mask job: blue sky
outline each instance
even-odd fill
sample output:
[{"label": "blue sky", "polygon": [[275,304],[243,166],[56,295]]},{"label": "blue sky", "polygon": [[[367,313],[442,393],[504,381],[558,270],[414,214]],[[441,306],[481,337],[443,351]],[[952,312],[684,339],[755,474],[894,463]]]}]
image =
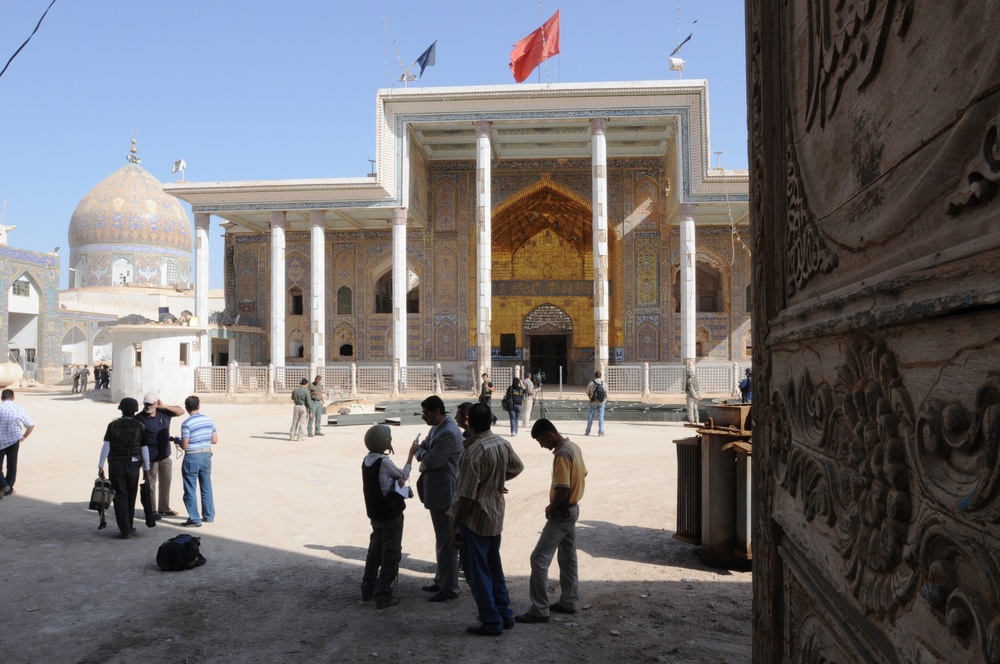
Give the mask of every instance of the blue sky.
[{"label": "blue sky", "polygon": [[[377,88],[397,86],[400,72],[437,39],[437,64],[427,69],[419,85],[444,86],[512,84],[508,58],[513,45],[561,8],[561,54],[546,63],[552,83],[676,79],[667,58],[678,42],[678,3],[648,0],[544,2],[519,0],[501,2],[368,0],[285,1],[235,0],[57,0],[40,28],[0,80],[0,207],[7,200],[4,223],[18,225],[8,238],[11,246],[45,252],[60,246],[64,287],[67,283],[68,223],[77,203],[93,186],[123,165],[136,129],[142,166],[163,183],[180,178],[170,173],[174,160],[186,159],[188,181],[341,177],[364,176],[375,153],[375,97]],[[710,81],[711,151],[723,150],[721,166],[735,170],[747,168],[744,8],[742,0],[689,0],[682,5],[680,36],[695,33],[681,53],[687,62],[683,78]],[[0,4],[0,68],[31,32],[50,0],[6,0]],[[222,288],[222,233],[213,219],[210,287]],[[525,83],[540,82],[536,72]]]}]

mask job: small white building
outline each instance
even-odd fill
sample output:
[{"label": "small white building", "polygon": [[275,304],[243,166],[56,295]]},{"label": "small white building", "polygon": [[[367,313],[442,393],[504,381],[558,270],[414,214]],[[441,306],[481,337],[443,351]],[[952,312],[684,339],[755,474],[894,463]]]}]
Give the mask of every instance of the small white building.
[{"label": "small white building", "polygon": [[111,401],[116,402],[125,397],[140,399],[146,392],[155,391],[166,404],[181,404],[185,398],[194,392],[194,377],[200,350],[203,344],[210,343],[208,328],[169,324],[149,324],[141,325],[119,324],[107,327],[111,335],[114,376],[111,386]]}]

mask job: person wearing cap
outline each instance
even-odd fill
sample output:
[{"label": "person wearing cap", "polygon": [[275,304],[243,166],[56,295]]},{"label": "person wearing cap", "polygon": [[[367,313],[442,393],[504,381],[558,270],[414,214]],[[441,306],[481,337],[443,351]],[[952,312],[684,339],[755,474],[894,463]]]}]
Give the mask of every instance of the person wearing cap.
[{"label": "person wearing cap", "polygon": [[135,416],[145,427],[144,445],[148,450],[150,461],[150,470],[148,476],[151,506],[156,519],[160,519],[163,515],[176,516],[178,513],[170,508],[170,493],[172,478],[172,454],[169,431],[171,418],[183,415],[185,411],[179,406],[170,406],[163,403],[155,392],[149,392],[143,398],[144,409]]},{"label": "person wearing cap", "polygon": [[138,402],[133,398],[128,397],[121,400],[118,409],[123,415],[109,424],[105,433],[98,468],[99,477],[104,478],[104,464],[108,464],[110,482],[115,493],[113,503],[116,521],[122,539],[127,539],[137,531],[133,526],[135,503],[138,493],[139,470],[141,461],[143,478],[148,478],[149,462],[148,449],[142,445],[145,430],[141,422],[135,419],[135,415],[139,408]]},{"label": "person wearing cap", "polygon": [[[289,434],[290,441],[297,441],[303,433],[303,429],[308,428],[308,423],[312,418],[312,407],[313,401],[308,387],[309,383],[308,379],[304,378],[300,380],[300,385],[292,391],[291,396],[293,403],[293,416],[292,425]],[[310,433],[309,436],[314,435]]]},{"label": "person wearing cap", "polygon": [[420,463],[420,474],[417,484],[419,498],[430,513],[435,536],[436,568],[433,583],[423,587],[424,591],[435,593],[427,601],[440,602],[459,597],[458,560],[457,550],[451,546],[451,533],[454,524],[448,512],[454,500],[458,474],[459,459],[464,449],[462,433],[454,419],[445,413],[445,406],[440,396],[432,395],[421,402],[422,418],[431,428],[421,443],[419,433],[411,446],[410,452]]},{"label": "person wearing cap", "polygon": [[[218,443],[217,429],[213,421],[200,413],[200,399],[196,396],[189,396],[185,401],[185,409],[189,416],[182,424],[181,433],[181,448],[186,453],[182,465],[182,474],[184,489],[184,502],[189,518],[180,525],[188,527],[201,527],[202,522],[211,523],[215,517],[214,501],[211,481],[212,457],[211,446]],[[200,484],[201,510],[199,515],[197,489]]]},{"label": "person wearing cap", "polygon": [[361,588],[362,601],[376,600],[376,609],[384,609],[398,604],[400,599],[392,594],[392,587],[397,576],[401,553],[401,545],[405,504],[403,495],[394,489],[404,487],[410,473],[414,452],[411,448],[406,464],[400,469],[385,452],[393,453],[391,442],[391,431],[387,425],[374,425],[365,433],[364,442],[368,452],[362,463],[363,492],[366,509],[372,528]]}]

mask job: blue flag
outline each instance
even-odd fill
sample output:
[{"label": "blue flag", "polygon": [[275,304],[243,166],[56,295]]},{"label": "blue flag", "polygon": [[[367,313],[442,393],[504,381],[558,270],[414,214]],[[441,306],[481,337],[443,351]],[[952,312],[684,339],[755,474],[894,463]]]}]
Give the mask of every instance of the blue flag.
[{"label": "blue flag", "polygon": [[418,79],[424,72],[425,68],[436,64],[436,39],[435,42],[421,55],[416,60],[415,64],[420,66],[420,71],[418,75]]}]

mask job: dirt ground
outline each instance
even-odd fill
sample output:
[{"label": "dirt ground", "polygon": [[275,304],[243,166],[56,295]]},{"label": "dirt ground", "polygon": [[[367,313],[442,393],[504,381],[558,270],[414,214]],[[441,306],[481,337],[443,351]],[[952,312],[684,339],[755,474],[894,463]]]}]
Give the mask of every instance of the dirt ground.
[{"label": "dirt ground", "polygon": [[[562,432],[581,444],[589,471],[578,530],[582,609],[574,616],[555,615],[551,624],[519,625],[498,637],[475,637],[464,632],[476,619],[475,605],[466,587],[458,600],[433,605],[421,589],[433,576],[433,533],[428,512],[414,498],[406,512],[397,606],[381,611],[360,600],[359,586],[370,529],[361,494],[362,427],[325,428],[325,436],[288,442],[291,406],[206,404],[201,411],[216,421],[220,440],[212,462],[217,521],[190,532],[200,537],[207,565],[183,573],[162,573],[154,562],[158,545],[180,532],[181,515],[147,530],[137,507],[137,537],[120,541],[111,513],[107,530],[97,531],[98,513],[86,510],[106,423],[118,415],[113,405],[71,395],[69,388],[17,391],[17,400],[37,422],[35,433],[21,446],[15,495],[0,500],[0,651],[4,662],[357,662],[374,660],[428,662],[749,662],[751,657],[751,573],[713,569],[700,562],[696,548],[672,538],[676,508],[676,452],[672,440],[690,435],[681,425],[670,423],[607,423],[607,437],[583,437],[584,422],[556,422]],[[511,440],[527,469],[509,484],[502,556],[515,612],[528,609],[529,556],[543,523],[552,458],[524,432]],[[404,463],[407,446],[425,426],[394,427],[398,464]],[[171,507],[183,514],[180,460],[175,460]],[[558,571],[553,562],[549,596],[557,600]],[[179,417],[171,431],[179,436]]]}]

